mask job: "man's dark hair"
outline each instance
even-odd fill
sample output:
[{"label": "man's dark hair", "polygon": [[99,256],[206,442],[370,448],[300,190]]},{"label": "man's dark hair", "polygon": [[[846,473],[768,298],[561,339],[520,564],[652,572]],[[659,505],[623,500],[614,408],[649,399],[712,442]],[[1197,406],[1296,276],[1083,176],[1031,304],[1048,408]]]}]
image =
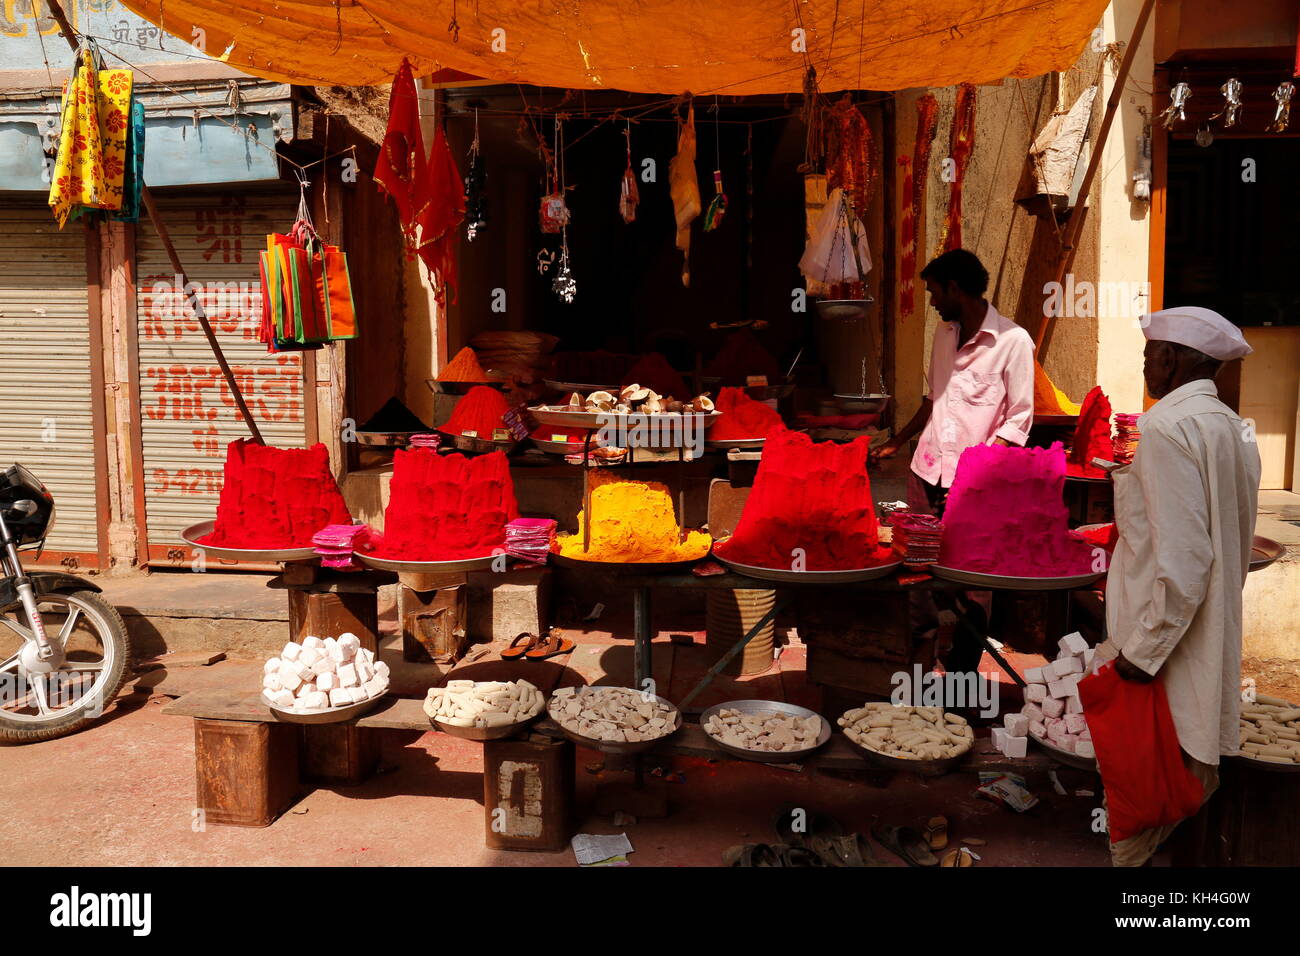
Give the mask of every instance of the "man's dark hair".
[{"label": "man's dark hair", "polygon": [[958,248],[948,251],[931,260],[919,274],[923,280],[929,279],[941,284],[952,280],[965,293],[975,296],[982,296],[988,288],[989,276],[988,272],[976,255],[968,250]]}]

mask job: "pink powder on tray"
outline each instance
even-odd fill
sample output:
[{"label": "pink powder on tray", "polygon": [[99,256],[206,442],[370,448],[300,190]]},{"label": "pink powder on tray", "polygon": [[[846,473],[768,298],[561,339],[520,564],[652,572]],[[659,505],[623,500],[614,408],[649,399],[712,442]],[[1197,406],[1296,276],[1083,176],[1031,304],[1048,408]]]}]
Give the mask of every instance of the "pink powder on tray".
[{"label": "pink powder on tray", "polygon": [[1056,443],[1049,448],[1024,448],[994,445],[974,445],[962,453],[944,514],[939,566],[962,570],[1018,577],[1052,577],[1085,574],[1093,570],[1093,547],[1067,530],[1068,512],[1062,498],[1067,462],[1062,444]]}]

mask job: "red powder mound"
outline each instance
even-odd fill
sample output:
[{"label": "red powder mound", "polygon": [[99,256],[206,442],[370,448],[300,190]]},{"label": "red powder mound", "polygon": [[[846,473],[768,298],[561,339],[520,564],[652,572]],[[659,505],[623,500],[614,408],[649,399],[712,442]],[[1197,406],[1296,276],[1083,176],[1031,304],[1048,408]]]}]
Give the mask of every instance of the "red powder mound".
[{"label": "red powder mound", "polygon": [[750,398],[741,388],[723,387],[714,408],[723,415],[708,431],[708,438],[712,440],[735,440],[765,438],[771,429],[783,425],[780,415],[768,405]]},{"label": "red powder mound", "polygon": [[1102,548],[1108,552],[1113,552],[1118,540],[1117,526],[1114,522],[1093,527],[1075,529],[1076,533],[1085,541],[1092,545]]},{"label": "red powder mound", "polygon": [[440,427],[443,432],[458,435],[474,430],[479,438],[491,441],[494,429],[507,427],[501,418],[508,408],[504,395],[496,389],[488,386],[475,386],[456,405],[448,422]]},{"label": "red powder mound", "polygon": [[1089,391],[1081,406],[1070,451],[1067,457],[1067,475],[1095,478],[1105,478],[1105,471],[1090,464],[1093,457],[1112,460],[1114,447],[1111,435],[1111,404],[1106,396],[1098,385]]},{"label": "red powder mound", "polygon": [[320,442],[307,449],[283,449],[260,445],[246,438],[229,443],[214,530],[198,542],[214,546],[257,550],[311,546],[314,533],[330,524],[350,524],[352,520],[330,469],[328,450]]},{"label": "red powder mound", "polygon": [[490,555],[496,547],[505,547],[505,525],[519,516],[506,456],[500,451],[473,458],[456,454],[440,455],[430,449],[396,450],[383,542],[375,553],[381,557],[412,561],[456,560]]},{"label": "red powder mound", "polygon": [[685,401],[693,397],[681,376],[660,353],[652,352],[641,359],[622,377],[621,386],[636,383],[646,387],[665,397],[671,396],[681,401]]},{"label": "red powder mound", "polygon": [[799,557],[794,550],[804,549],[803,570],[811,571],[862,569],[894,560],[891,547],[879,545],[876,513],[866,469],[869,440],[865,435],[847,444],[815,443],[806,435],[778,427],[769,432],[755,481],[733,537],[715,547],[716,554],[735,562],[768,568],[794,569]]},{"label": "red powder mound", "polygon": [[749,376],[767,376],[769,384],[775,385],[782,374],[776,359],[764,348],[753,333],[747,329],[741,329],[729,335],[722,347],[703,373],[708,376],[721,378],[724,385],[744,385]]}]

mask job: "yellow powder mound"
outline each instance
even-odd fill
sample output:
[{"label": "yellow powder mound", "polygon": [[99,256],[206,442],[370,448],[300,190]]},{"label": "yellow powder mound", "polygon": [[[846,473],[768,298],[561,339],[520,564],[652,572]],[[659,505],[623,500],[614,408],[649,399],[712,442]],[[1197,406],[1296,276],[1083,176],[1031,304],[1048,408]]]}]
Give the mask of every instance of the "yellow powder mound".
[{"label": "yellow powder mound", "polygon": [[1034,367],[1034,404],[1035,415],[1079,415],[1080,405],[1071,401],[1066,394],[1056,387],[1035,358]]},{"label": "yellow powder mound", "polygon": [[617,563],[682,561],[703,558],[709,551],[713,540],[706,532],[690,531],[685,542],[678,542],[679,533],[671,495],[664,483],[628,481],[597,472],[592,475],[591,508],[595,516],[591,532],[590,550],[583,552],[583,539],[587,515],[579,512],[577,533],[556,536],[559,553],[573,559]]}]

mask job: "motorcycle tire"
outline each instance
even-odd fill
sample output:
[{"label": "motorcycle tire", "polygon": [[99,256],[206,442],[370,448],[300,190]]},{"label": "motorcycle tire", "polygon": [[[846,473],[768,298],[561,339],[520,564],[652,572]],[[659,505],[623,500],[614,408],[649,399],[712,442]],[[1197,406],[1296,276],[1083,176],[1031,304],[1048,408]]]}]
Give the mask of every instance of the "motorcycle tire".
[{"label": "motorcycle tire", "polygon": [[97,708],[93,700],[66,713],[53,717],[48,721],[19,721],[7,716],[0,709],[0,744],[30,743],[55,739],[74,733],[98,719],[115,699],[127,679],[131,652],[129,635],[119,612],[97,592],[88,590],[64,590],[50,593],[71,597],[85,604],[101,617],[106,626],[100,639],[106,646],[111,640],[115,651],[113,664],[99,697],[103,705]]}]

